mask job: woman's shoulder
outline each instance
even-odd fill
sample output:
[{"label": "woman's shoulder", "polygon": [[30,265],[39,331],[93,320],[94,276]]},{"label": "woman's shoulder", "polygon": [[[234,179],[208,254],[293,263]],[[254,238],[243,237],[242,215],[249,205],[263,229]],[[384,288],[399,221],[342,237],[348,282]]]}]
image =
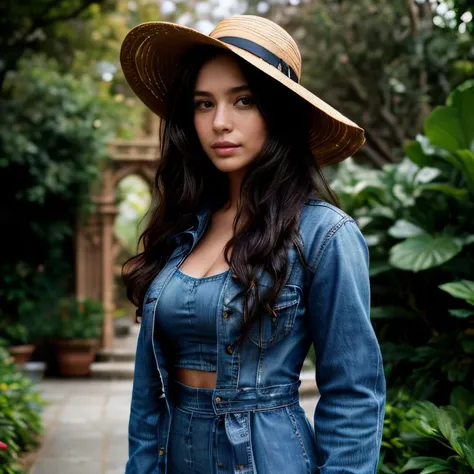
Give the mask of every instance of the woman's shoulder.
[{"label": "woman's shoulder", "polygon": [[309,199],[301,208],[299,230],[302,239],[305,256],[310,266],[316,265],[328,244],[333,239],[340,233],[344,233],[345,243],[357,245],[364,241],[363,237],[356,223],[352,217],[337,207],[325,201],[318,199]]},{"label": "woman's shoulder", "polygon": [[354,222],[351,216],[350,216],[342,210],[334,205],[320,199],[309,199],[302,206],[300,217],[300,231],[305,232],[309,231],[316,232],[330,232],[334,230],[334,228],[342,225],[346,222],[350,221]]}]

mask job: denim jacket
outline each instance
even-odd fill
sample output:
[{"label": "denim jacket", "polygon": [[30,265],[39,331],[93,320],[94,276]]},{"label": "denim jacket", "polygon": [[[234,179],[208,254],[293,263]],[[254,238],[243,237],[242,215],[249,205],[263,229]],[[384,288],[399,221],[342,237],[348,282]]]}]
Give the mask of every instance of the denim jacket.
[{"label": "denim jacket", "polygon": [[[266,474],[271,472],[337,474],[375,474],[380,450],[385,403],[385,381],[381,353],[370,319],[370,294],[367,245],[354,220],[339,209],[321,200],[310,200],[301,208],[299,228],[307,265],[303,266],[295,248],[288,252],[290,267],[288,279],[274,306],[274,314],[263,319],[262,325],[256,323],[243,343],[236,345],[242,321],[243,294],[247,290],[228,272],[216,309],[217,341],[217,379],[213,402],[216,415],[224,415],[226,433],[232,447],[235,460],[234,474]],[[189,236],[193,239],[178,238],[176,248],[163,268],[148,288],[142,307],[142,319],[138,341],[129,426],[129,457],[125,474],[165,474],[167,470],[166,454],[169,429],[174,406],[170,393],[169,366],[154,323],[161,292],[180,264],[192,250],[205,230],[210,212],[202,211],[197,215],[196,226],[177,237]],[[312,343],[316,349],[316,381],[321,395],[314,412],[314,431],[308,421],[301,423],[292,416],[272,418],[273,425],[263,421],[267,410],[297,405],[300,371]],[[265,461],[265,469],[258,472],[260,447],[268,444],[270,437],[278,464],[270,455]],[[259,285],[263,288],[271,283],[268,275],[261,273]],[[281,453],[288,453],[283,466]]]}]

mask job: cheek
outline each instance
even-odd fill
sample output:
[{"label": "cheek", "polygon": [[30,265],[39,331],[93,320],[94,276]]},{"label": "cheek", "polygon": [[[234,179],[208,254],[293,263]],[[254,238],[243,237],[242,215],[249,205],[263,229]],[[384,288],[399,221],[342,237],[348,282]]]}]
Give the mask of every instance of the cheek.
[{"label": "cheek", "polygon": [[266,124],[263,119],[259,116],[256,120],[249,121],[248,126],[249,135],[252,139],[252,147],[256,151],[260,151],[263,147],[266,141],[267,137],[267,129]]}]

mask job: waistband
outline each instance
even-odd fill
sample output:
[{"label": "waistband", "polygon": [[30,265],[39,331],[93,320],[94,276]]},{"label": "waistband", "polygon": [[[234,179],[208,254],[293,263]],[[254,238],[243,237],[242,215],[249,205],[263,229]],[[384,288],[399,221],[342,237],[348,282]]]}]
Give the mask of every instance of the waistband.
[{"label": "waistband", "polygon": [[264,410],[287,406],[299,402],[299,388],[301,381],[299,380],[294,383],[261,388],[223,389],[215,389],[201,388],[189,386],[175,380],[174,383],[174,393],[177,406],[181,408],[207,413],[222,414]]},{"label": "waistband", "polygon": [[187,410],[214,415],[213,400],[214,389],[201,388],[189,386],[174,379],[174,395],[177,407]]},{"label": "waistband", "polygon": [[177,405],[181,409],[208,414],[224,419],[225,431],[232,448],[234,465],[233,474],[255,474],[256,470],[251,439],[251,423],[252,411],[273,409],[290,405],[299,401],[299,392],[300,380],[294,383],[261,388],[223,389],[212,389],[192,387],[181,383],[175,380],[173,386],[175,393]]}]

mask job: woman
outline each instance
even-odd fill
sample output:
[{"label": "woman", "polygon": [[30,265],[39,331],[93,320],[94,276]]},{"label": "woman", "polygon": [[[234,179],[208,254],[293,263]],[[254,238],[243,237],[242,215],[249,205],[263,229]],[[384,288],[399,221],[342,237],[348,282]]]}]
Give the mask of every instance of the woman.
[{"label": "woman", "polygon": [[[161,157],[155,181],[155,206],[142,239],[144,250],[125,264],[124,277],[129,297],[141,314],[129,428],[129,458],[125,474],[302,473],[340,474],[375,474],[379,452],[384,410],[385,382],[380,351],[369,317],[368,248],[354,221],[335,206],[335,200],[319,167],[342,160],[357,151],[364,141],[363,130],[299,85],[301,58],[295,42],[284,30],[267,19],[251,16],[235,16],[221,22],[209,36],[168,23],[156,22],[136,26],[123,42],[121,59],[125,76],[136,94],[148,107],[164,119],[161,134]],[[314,411],[314,430],[298,401],[299,373],[312,343],[316,352],[316,379],[321,397]]]}]

